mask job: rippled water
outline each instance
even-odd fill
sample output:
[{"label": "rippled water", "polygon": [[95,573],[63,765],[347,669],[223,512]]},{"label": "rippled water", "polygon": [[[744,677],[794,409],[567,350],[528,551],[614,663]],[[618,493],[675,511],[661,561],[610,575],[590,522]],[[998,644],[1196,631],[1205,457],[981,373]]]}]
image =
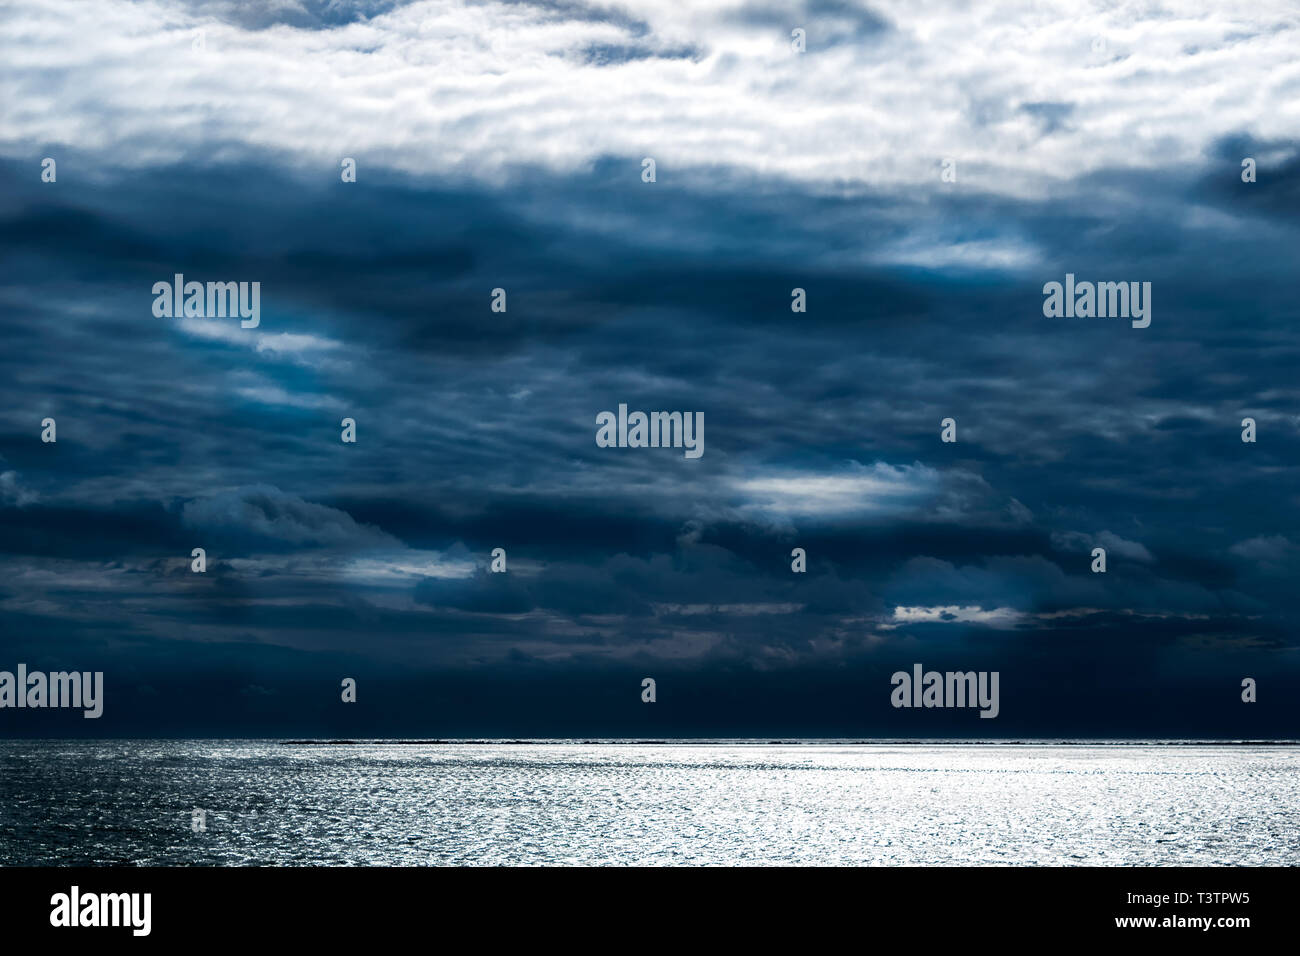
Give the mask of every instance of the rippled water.
[{"label": "rippled water", "polygon": [[[9,864],[1096,864],[1300,864],[1300,747],[997,746],[790,744],[454,744],[314,746],[263,741],[111,742],[0,742],[0,863]],[[206,809],[206,832],[192,832],[194,808]]]}]

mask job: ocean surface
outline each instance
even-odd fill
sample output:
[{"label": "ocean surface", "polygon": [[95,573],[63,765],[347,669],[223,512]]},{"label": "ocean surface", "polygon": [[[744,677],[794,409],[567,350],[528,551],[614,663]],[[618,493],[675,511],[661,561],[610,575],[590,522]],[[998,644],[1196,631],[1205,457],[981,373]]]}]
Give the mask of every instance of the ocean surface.
[{"label": "ocean surface", "polygon": [[[989,744],[790,742],[482,742],[313,744],[266,741],[0,741],[0,864],[93,865],[372,865],[626,864],[641,865],[1027,865],[1300,864],[1300,747],[1283,745]],[[202,810],[203,829],[195,833],[195,810]]]}]

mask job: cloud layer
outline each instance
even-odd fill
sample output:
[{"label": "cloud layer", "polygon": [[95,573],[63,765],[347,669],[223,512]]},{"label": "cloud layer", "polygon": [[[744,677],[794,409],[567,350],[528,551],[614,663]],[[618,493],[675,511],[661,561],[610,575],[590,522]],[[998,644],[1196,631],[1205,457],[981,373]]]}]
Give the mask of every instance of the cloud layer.
[{"label": "cloud layer", "polygon": [[[1033,4],[708,4],[450,3],[12,4],[1,31],[0,221],[0,653],[46,670],[103,664],[113,689],[103,732],[593,734],[981,734],[949,715],[911,724],[888,706],[889,672],[912,663],[1003,671],[1000,733],[1292,736],[1299,679],[1290,579],[1297,570],[1300,318],[1295,297],[1300,130],[1295,11],[1282,4],[1134,7]],[[1153,324],[1043,317],[1042,285],[1065,277],[1153,283]],[[596,446],[596,414],[619,407],[704,412],[706,453]],[[151,287],[179,273],[196,280],[261,282],[262,321],[153,317]],[[342,676],[362,677],[369,705],[344,718],[333,706]],[[647,673],[661,680],[654,717],[638,700]],[[1267,688],[1253,711],[1237,695],[1245,675]],[[1092,548],[1108,550],[1107,574],[1090,572]],[[43,418],[58,420],[58,443],[40,442]],[[340,181],[341,158],[357,159],[357,182]],[[193,547],[209,554],[204,575],[189,571]],[[356,419],[357,443],[340,441],[342,418]],[[508,553],[507,574],[488,570],[496,547]],[[1244,417],[1257,420],[1258,442],[1240,441]],[[1242,158],[1257,160],[1257,182],[1241,181]],[[656,183],[641,181],[644,156],[657,159]],[[40,181],[45,156],[57,159],[57,181]],[[508,291],[508,311],[490,310],[494,288]],[[790,49],[793,28],[806,30],[807,53]]]},{"label": "cloud layer", "polygon": [[[585,171],[608,156],[633,165],[652,155],[675,182],[741,178],[746,189],[781,180],[834,195],[927,185],[943,157],[957,158],[963,181],[981,192],[1033,197],[1101,170],[1157,171],[1203,160],[1211,143],[1242,133],[1262,142],[1292,140],[1300,123],[1300,78],[1292,53],[1300,17],[1289,3],[1163,4],[1153,7],[1014,2],[986,3],[974,14],[962,3],[886,3],[869,7],[829,0],[775,7],[732,2],[587,5],[580,3],[239,4],[99,3],[66,2],[14,5],[3,32],[4,151],[25,154],[34,143],[93,151],[100,162],[124,166],[278,156],[308,177],[333,178],[341,157],[414,175],[501,181],[522,167],[560,176]],[[792,50],[793,29],[805,30],[807,53]],[[149,63],[149,83],[140,83],[141,63]]]}]

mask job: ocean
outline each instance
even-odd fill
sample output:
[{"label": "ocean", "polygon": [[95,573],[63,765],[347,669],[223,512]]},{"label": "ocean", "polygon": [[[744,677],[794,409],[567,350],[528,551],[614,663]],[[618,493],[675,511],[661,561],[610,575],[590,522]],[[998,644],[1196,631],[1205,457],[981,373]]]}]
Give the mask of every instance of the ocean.
[{"label": "ocean", "polygon": [[1241,745],[1123,743],[749,742],[488,741],[315,743],[271,741],[29,741],[0,742],[0,864],[7,865],[1184,865],[1300,865],[1300,747],[1276,743]]}]

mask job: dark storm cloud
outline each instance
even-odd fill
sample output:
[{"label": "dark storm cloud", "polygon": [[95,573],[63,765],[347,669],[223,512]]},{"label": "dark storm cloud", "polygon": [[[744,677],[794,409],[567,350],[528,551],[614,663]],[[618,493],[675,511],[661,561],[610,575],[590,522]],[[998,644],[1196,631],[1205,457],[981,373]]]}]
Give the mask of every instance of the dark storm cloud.
[{"label": "dark storm cloud", "polygon": [[[6,350],[0,357],[0,602],[5,660],[105,670],[122,695],[103,732],[143,726],[154,712],[171,732],[330,733],[339,677],[361,676],[367,700],[393,700],[353,726],[394,733],[651,733],[647,717],[616,702],[650,672],[677,709],[655,733],[914,733],[886,706],[889,672],[911,664],[1002,669],[1007,733],[1290,733],[1276,702],[1253,732],[1227,704],[1193,705],[1197,693],[1232,702],[1240,676],[1257,676],[1278,696],[1297,688],[1291,587],[1298,551],[1295,222],[1277,214],[1293,187],[1273,184],[1275,203],[1213,183],[1237,180],[1234,146],[1204,166],[1145,174],[1116,170],[1071,181],[1043,200],[901,190],[839,199],[716,173],[713,190],[628,191],[612,159],[579,176],[525,172],[501,188],[373,174],[363,189],[332,182],[337,172],[187,165],[110,174],[111,188],[70,177],[52,200],[23,164],[7,163],[0,221]],[[594,416],[623,402],[635,409],[703,410],[707,451],[695,462],[670,449],[598,449]],[[151,285],[177,272],[192,279],[261,281],[262,325],[153,317]],[[1153,282],[1153,324],[1042,317],[1042,283],[1077,277]],[[1004,268],[893,259],[885,251],[982,243],[1019,243],[1033,254]],[[1294,181],[1293,158],[1261,164],[1261,183]],[[940,443],[939,420],[956,417],[960,442]],[[195,546],[209,550],[205,577],[187,570]],[[1107,575],[1088,571],[1095,545],[1109,551]],[[1259,443],[1239,441],[1244,416],[1260,421]],[[358,420],[357,445],[338,440],[343,416]],[[58,444],[39,442],[45,415],[58,419]],[[807,549],[808,574],[790,573],[791,548]],[[493,547],[508,550],[507,574],[487,570]],[[809,312],[790,312],[791,288],[807,289]],[[508,313],[488,309],[494,287],[508,290]]]},{"label": "dark storm cloud", "polygon": [[205,535],[205,540],[237,537],[242,543],[253,542],[264,550],[268,546],[350,548],[374,548],[395,545],[395,539],[375,528],[359,524],[346,512],[306,501],[272,486],[258,485],[227,490],[186,502],[182,508],[181,519],[184,525]]}]

